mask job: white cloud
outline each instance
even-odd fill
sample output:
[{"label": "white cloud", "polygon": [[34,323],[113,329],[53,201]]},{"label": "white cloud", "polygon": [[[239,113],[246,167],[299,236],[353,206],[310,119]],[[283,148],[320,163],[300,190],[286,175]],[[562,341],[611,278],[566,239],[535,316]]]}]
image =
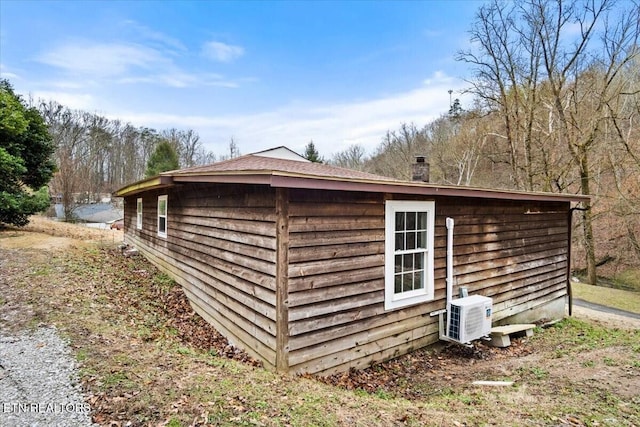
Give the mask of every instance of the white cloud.
[{"label": "white cloud", "polygon": [[[60,45],[39,56],[38,61],[60,69],[73,78],[77,85],[88,86],[89,82],[99,80],[108,80],[112,83],[121,84],[152,84],[176,88],[204,86],[213,86],[231,88],[239,87],[241,81],[247,81],[251,79],[229,79],[219,74],[209,73],[188,72],[179,67],[172,57],[166,55],[164,51],[151,47],[133,43],[104,43],[84,41]],[[70,80],[66,79],[64,84],[72,84]]]},{"label": "white cloud", "polygon": [[67,92],[49,91],[34,91],[29,94],[35,99],[46,101],[52,100],[71,109],[86,110],[93,110],[93,106],[95,105],[95,99],[92,95],[84,93],[76,94]]},{"label": "white cloud", "polygon": [[63,70],[75,75],[82,74],[100,77],[110,77],[123,75],[134,69],[151,69],[161,65],[166,65],[170,63],[157,50],[136,44],[116,43],[99,43],[82,42],[63,45],[54,48],[44,54],[39,56],[38,61]]},{"label": "white cloud", "polygon": [[20,79],[19,75],[13,72],[9,71],[7,67],[0,63],[0,78],[7,79],[15,80]]},{"label": "white cloud", "polygon": [[9,72],[4,71],[0,71],[0,78],[4,79],[15,80],[16,80],[20,78],[17,74]]},{"label": "white cloud", "polygon": [[316,106],[305,103],[290,104],[271,111],[246,115],[232,115],[213,117],[193,115],[121,113],[118,118],[138,124],[163,129],[168,127],[189,128],[198,132],[203,142],[214,152],[221,153],[227,148],[230,137],[234,137],[243,153],[249,153],[274,146],[285,145],[294,150],[302,151],[311,138],[321,154],[327,156],[343,150],[352,144],[360,144],[370,153],[377,147],[387,130],[396,130],[403,123],[414,123],[420,127],[447,111],[449,107],[449,88],[457,92],[463,87],[463,82],[437,72],[415,89],[402,93],[366,100]]},{"label": "white cloud", "polygon": [[231,45],[216,41],[211,41],[204,44],[202,48],[202,52],[203,56],[216,61],[229,63],[237,59],[244,54],[244,48],[240,46]]},{"label": "white cloud", "polygon": [[154,30],[133,20],[126,20],[121,23],[124,27],[132,30],[143,39],[154,42],[161,46],[184,52],[188,50],[186,47],[180,40],[159,31]]}]

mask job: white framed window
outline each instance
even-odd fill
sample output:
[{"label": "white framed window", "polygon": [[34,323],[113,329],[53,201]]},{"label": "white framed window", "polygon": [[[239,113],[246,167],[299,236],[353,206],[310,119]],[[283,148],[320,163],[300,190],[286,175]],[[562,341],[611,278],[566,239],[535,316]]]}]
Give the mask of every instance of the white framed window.
[{"label": "white framed window", "polygon": [[136,211],[136,229],[141,230],[142,228],[142,218],[143,220],[142,211],[143,207],[142,198],[137,198]]},{"label": "white framed window", "polygon": [[157,226],[158,236],[165,238],[167,237],[167,195],[163,195],[158,197],[157,220]]},{"label": "white framed window", "polygon": [[435,212],[435,201],[390,201],[385,203],[385,309],[388,310],[432,300],[434,299],[434,263],[433,259]]}]

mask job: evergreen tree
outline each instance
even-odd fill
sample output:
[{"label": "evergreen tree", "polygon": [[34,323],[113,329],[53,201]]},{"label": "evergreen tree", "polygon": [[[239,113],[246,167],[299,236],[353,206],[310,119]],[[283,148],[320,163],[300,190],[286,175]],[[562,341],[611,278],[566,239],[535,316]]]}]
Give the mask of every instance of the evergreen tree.
[{"label": "evergreen tree", "polygon": [[163,141],[159,143],[149,159],[145,173],[146,178],[152,177],[166,171],[174,170],[179,168],[179,161],[177,152],[168,141]]},{"label": "evergreen tree", "polygon": [[451,118],[454,119],[459,119],[464,111],[464,110],[461,106],[459,98],[455,98],[451,106],[448,113]]},{"label": "evergreen tree", "polygon": [[55,167],[52,157],[55,148],[42,116],[35,108],[29,107],[15,94],[8,80],[0,80],[0,177],[0,224],[27,225],[29,215],[45,210],[49,205],[48,191],[44,187],[52,177]]},{"label": "evergreen tree", "polygon": [[312,140],[305,146],[305,152],[303,157],[312,162],[320,163],[324,163],[324,159],[320,157],[319,153],[315,147],[315,146]]}]

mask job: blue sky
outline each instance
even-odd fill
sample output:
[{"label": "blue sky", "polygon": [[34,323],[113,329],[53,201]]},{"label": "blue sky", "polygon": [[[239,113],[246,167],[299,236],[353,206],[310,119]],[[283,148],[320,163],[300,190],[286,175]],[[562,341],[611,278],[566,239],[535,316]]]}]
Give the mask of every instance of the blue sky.
[{"label": "blue sky", "polygon": [[188,1],[33,1],[1,0],[0,5],[0,75],[10,81],[18,93],[36,98],[53,99],[68,106],[160,130],[173,127],[196,130],[208,149],[218,154],[225,153],[232,136],[243,154],[283,144],[300,152],[311,139],[325,158],[357,142],[372,153],[387,131],[397,129],[403,121],[423,125],[448,110],[450,88],[458,96],[471,72],[454,59],[456,52],[469,46],[468,30],[481,1],[340,2],[322,1],[242,2]]}]

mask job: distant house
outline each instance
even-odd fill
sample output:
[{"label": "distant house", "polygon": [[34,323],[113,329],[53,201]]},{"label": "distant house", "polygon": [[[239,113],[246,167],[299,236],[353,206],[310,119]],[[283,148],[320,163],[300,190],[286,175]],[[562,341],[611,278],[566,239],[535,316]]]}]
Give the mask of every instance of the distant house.
[{"label": "distant house", "polygon": [[454,294],[463,285],[470,293],[493,297],[493,322],[499,323],[564,317],[570,261],[571,204],[585,199],[580,196],[517,192],[431,185],[423,182],[403,181],[311,162],[282,147],[209,165],[168,172],[121,188],[116,194],[125,198],[125,240],[182,285],[195,310],[237,345],[272,368],[290,372],[330,373],[365,367],[438,341],[438,318],[429,314],[445,307],[446,217],[456,220],[453,256]]}]

